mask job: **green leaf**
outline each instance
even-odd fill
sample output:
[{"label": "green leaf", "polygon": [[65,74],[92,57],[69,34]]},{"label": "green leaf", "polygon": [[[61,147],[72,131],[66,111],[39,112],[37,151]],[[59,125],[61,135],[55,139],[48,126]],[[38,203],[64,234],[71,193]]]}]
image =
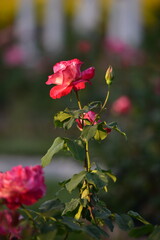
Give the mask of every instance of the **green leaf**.
[{"label": "green leaf", "polygon": [[57,127],[63,127],[63,125],[64,121],[68,120],[73,116],[71,114],[61,111],[55,115],[54,117],[54,121],[55,127],[59,126]]},{"label": "green leaf", "polygon": [[85,126],[83,129],[83,130],[81,134],[82,139],[84,139],[88,141],[90,139],[95,136],[97,128],[98,125],[96,124],[97,125],[89,126]]},{"label": "green leaf", "polygon": [[133,221],[131,217],[125,214],[120,214],[122,215],[115,214],[115,221],[121,229],[127,231],[134,227],[134,225]]},{"label": "green leaf", "polygon": [[72,116],[68,121],[64,121],[63,126],[63,128],[67,129],[67,130],[71,128],[75,121],[75,120]]},{"label": "green leaf", "polygon": [[96,163],[96,167],[97,166],[95,170],[97,170],[101,172],[102,172],[110,177],[113,181],[114,182],[116,182],[117,179],[115,175],[112,174],[111,170],[105,170],[101,169]]},{"label": "green leaf", "polygon": [[103,122],[99,124],[98,125],[97,130],[94,137],[96,141],[97,140],[104,140],[107,136],[108,135],[106,130],[104,128],[104,123]]},{"label": "green leaf", "polygon": [[80,202],[80,199],[78,198],[74,199],[71,199],[71,201],[66,203],[65,204],[65,208],[62,214],[63,215],[67,213],[67,212],[71,212],[75,210],[78,206]]},{"label": "green leaf", "polygon": [[114,226],[112,222],[109,218],[105,218],[103,219],[105,223],[109,228],[112,233],[114,229]]},{"label": "green leaf", "polygon": [[71,117],[72,117],[72,115],[68,113],[62,111],[60,112],[55,115],[54,120],[60,120],[58,121],[62,122],[67,119]]},{"label": "green leaf", "polygon": [[113,128],[118,126],[117,122],[112,122],[108,124],[108,127]]},{"label": "green leaf", "polygon": [[128,210],[128,215],[143,223],[146,224],[151,224],[149,222],[145,220],[141,215],[140,217],[140,214],[131,210],[129,212]]},{"label": "green leaf", "polygon": [[112,212],[107,208],[102,206],[103,203],[104,205],[104,202],[101,203],[101,202],[99,199],[96,208],[95,206],[94,213],[97,218],[105,219],[107,216],[107,218],[112,216]]},{"label": "green leaf", "polygon": [[44,203],[43,202],[39,208],[41,212],[47,212],[53,210],[61,209],[64,208],[64,204],[62,203],[61,202],[59,199],[54,199],[46,201]]},{"label": "green leaf", "polygon": [[46,154],[42,157],[41,162],[42,162],[42,166],[44,167],[50,164],[51,161],[53,156],[54,155],[58,152],[64,148],[64,144],[65,142],[63,138],[57,137],[54,141],[52,145],[48,150]]},{"label": "green leaf", "polygon": [[100,101],[94,101],[90,103],[89,103],[88,107],[90,111],[91,110],[102,106],[102,102]]},{"label": "green leaf", "polygon": [[43,240],[50,239],[54,240],[56,236],[57,233],[56,228],[54,231],[50,231],[44,234],[41,234],[38,236],[38,240]]},{"label": "green leaf", "polygon": [[86,110],[80,109],[77,110],[65,109],[65,113],[66,112],[76,119],[79,118],[80,115],[86,112]]},{"label": "green leaf", "polygon": [[82,141],[83,140],[75,140],[73,141],[69,139],[66,140],[67,146],[69,150],[72,154],[75,159],[80,161],[84,161],[85,157],[85,147]]},{"label": "green leaf", "polygon": [[117,179],[115,175],[113,175],[110,171],[106,171],[106,174],[114,181],[112,182],[116,182]]},{"label": "green leaf", "polygon": [[82,230],[81,227],[75,219],[70,217],[64,216],[63,215],[61,222],[66,226],[73,231],[81,231]]},{"label": "green leaf", "polygon": [[103,188],[103,187],[108,185],[108,180],[106,176],[103,172],[96,170],[91,171],[93,172],[88,172],[86,176],[86,178],[89,183],[94,185],[96,187],[94,188],[100,189],[98,188]]},{"label": "green leaf", "polygon": [[111,219],[110,220],[111,213],[112,212],[108,209],[104,207],[100,207],[102,208],[98,207],[98,209],[96,206],[93,211],[93,213],[96,219],[100,219],[98,220],[102,221],[109,227],[110,231],[113,231],[114,227],[114,226]]},{"label": "green leaf", "polygon": [[[58,183],[61,187],[64,187],[66,184],[67,183],[71,180],[69,179],[62,181]],[[62,190],[60,188],[60,190],[58,192]]]},{"label": "green leaf", "polygon": [[125,137],[126,141],[127,140],[127,136],[125,132],[121,131],[118,126],[117,122],[112,122],[108,124],[107,123],[107,127],[108,127],[115,130]]},{"label": "green leaf", "polygon": [[70,192],[71,192],[79,185],[86,175],[86,171],[81,171],[80,173],[73,175],[73,176],[69,182],[65,185],[67,190]]},{"label": "green leaf", "polygon": [[85,225],[87,226],[83,227],[83,231],[85,232],[94,239],[98,240],[102,238],[103,237],[108,238],[109,236],[106,232],[99,227],[95,225]]},{"label": "green leaf", "polygon": [[129,233],[129,236],[137,238],[139,237],[143,237],[142,236],[150,234],[152,232],[154,227],[152,226],[154,225],[149,224],[145,224],[147,225],[144,225],[140,227],[136,227],[132,229]]},{"label": "green leaf", "polygon": [[150,234],[148,240],[159,240],[160,238],[160,226],[155,226],[155,227],[152,233],[151,232],[151,236]]}]

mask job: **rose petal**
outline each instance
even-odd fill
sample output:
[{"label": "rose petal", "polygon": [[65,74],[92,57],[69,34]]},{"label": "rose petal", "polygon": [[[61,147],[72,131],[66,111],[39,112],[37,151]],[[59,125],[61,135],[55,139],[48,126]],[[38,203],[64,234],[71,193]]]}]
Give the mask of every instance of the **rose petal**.
[{"label": "rose petal", "polygon": [[60,72],[58,72],[49,76],[48,75],[48,80],[46,82],[47,85],[54,84],[60,85],[63,84],[63,75],[62,71]]},{"label": "rose petal", "polygon": [[105,129],[107,133],[110,133],[112,129],[108,128],[104,128],[104,131]]},{"label": "rose petal", "polygon": [[[87,118],[91,123],[95,123],[94,122],[96,118],[96,115],[98,114],[94,113],[96,112],[90,111],[84,115],[84,118]],[[96,121],[96,123],[97,123],[97,122]]]},{"label": "rose petal", "polygon": [[88,80],[94,77],[95,72],[95,68],[93,67],[91,67],[87,69],[83,71],[82,70],[81,77],[83,80]]},{"label": "rose petal", "polygon": [[68,66],[65,68],[66,69],[62,71],[63,75],[63,83],[61,84],[66,85],[70,85],[71,82],[75,81],[75,79],[78,79],[76,78],[81,77],[81,73],[79,68],[77,65],[76,67],[72,64]]},{"label": "rose petal", "polygon": [[58,63],[56,63],[53,67],[53,69],[54,73],[55,73],[60,70],[64,70],[65,68],[71,64],[77,65],[81,66],[83,62],[82,62],[78,59],[74,59],[66,61],[62,61]]},{"label": "rose petal", "polygon": [[81,131],[83,128],[82,121],[83,120],[79,119],[74,120],[77,122],[77,126]]},{"label": "rose petal", "polygon": [[78,82],[74,84],[73,83],[73,87],[75,91],[77,91],[85,88],[85,83],[83,82]]},{"label": "rose petal", "polygon": [[66,95],[70,93],[73,87],[74,86],[69,85],[71,86],[61,85],[60,86],[56,86],[51,89],[50,92],[50,97],[54,99],[58,98],[62,98],[61,97]]}]

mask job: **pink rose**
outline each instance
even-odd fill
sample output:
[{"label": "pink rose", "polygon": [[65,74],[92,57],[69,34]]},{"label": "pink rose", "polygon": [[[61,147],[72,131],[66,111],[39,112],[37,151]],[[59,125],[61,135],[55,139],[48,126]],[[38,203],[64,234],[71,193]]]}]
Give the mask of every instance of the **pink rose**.
[{"label": "pink rose", "polygon": [[46,187],[44,183],[44,178],[42,168],[42,167],[38,165],[36,166],[25,166],[27,167],[18,166],[14,167],[9,171],[2,173],[0,173],[0,198],[2,198],[7,206],[11,209],[15,209],[22,205],[23,204],[27,205],[31,205],[35,203],[36,201],[44,196],[46,189]]},{"label": "pink rose", "polygon": [[22,50],[20,46],[16,45],[14,45],[10,47],[5,51],[3,58],[4,62],[8,65],[13,67],[18,66],[24,63],[25,59],[25,54],[23,50]]},{"label": "pink rose", "polygon": [[112,105],[112,111],[119,114],[125,114],[129,112],[131,110],[132,106],[130,99],[126,96],[122,96],[118,98]]},{"label": "pink rose", "polygon": [[21,228],[19,225],[19,220],[20,216],[18,212],[9,210],[4,210],[0,212],[0,236],[10,236],[9,240],[15,237],[19,239],[20,238]]},{"label": "pink rose", "polygon": [[77,59],[73,59],[73,60],[66,61],[62,61],[54,65],[53,68],[54,74],[50,75],[46,83],[48,85],[52,84],[56,84],[58,86],[54,86],[50,91],[50,97],[54,99],[59,98],[66,95],[70,93],[72,89],[76,91],[80,90],[85,88],[85,83],[90,81],[89,80],[94,77],[95,68],[91,67],[81,72],[80,68],[83,62]]},{"label": "pink rose", "polygon": [[[77,124],[78,128],[82,131],[84,126],[89,125],[97,125],[95,124],[100,123],[100,120],[96,121],[96,116],[97,114],[95,112],[91,111],[88,112],[83,115],[83,120],[81,119],[76,119]],[[111,129],[109,128],[103,128],[108,132],[106,133],[110,133],[111,131]]]}]

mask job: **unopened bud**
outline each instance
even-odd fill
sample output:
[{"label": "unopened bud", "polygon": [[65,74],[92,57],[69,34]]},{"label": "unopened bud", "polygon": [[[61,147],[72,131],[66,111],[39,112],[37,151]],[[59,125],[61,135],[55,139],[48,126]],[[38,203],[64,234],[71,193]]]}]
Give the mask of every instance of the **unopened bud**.
[{"label": "unopened bud", "polygon": [[112,83],[113,77],[114,79],[113,70],[111,66],[109,66],[106,72],[105,77],[105,78],[107,85],[111,85]]}]

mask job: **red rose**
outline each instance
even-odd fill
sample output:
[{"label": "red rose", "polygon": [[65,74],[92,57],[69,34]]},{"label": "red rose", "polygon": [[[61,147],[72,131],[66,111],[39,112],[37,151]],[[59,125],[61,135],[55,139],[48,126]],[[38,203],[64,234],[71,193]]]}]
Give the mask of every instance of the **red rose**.
[{"label": "red rose", "polygon": [[44,183],[44,178],[42,168],[42,167],[38,165],[36,166],[28,166],[24,167],[20,166],[13,167],[11,170],[3,173],[0,173],[0,198],[4,200],[5,204],[11,209],[15,209],[22,205],[23,204],[27,205],[31,205],[33,204],[45,194],[46,188],[45,184]]},{"label": "red rose", "polygon": [[77,59],[73,59],[73,60],[66,61],[62,61],[54,65],[53,68],[54,74],[50,75],[46,83],[48,85],[52,84],[56,84],[58,86],[54,86],[50,91],[50,95],[52,99],[60,98],[70,93],[73,88],[76,91],[80,90],[85,88],[85,83],[90,81],[89,80],[94,77],[95,68],[91,67],[81,72],[80,67],[84,63]]}]

